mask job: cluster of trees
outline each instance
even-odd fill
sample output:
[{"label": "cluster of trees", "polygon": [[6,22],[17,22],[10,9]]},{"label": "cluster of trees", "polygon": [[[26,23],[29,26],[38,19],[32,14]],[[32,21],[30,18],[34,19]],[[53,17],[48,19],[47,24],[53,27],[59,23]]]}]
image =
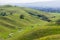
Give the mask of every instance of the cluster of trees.
[{"label": "cluster of trees", "polygon": [[1,11],[0,16],[7,16],[6,12],[2,12]]},{"label": "cluster of trees", "polygon": [[47,17],[43,15],[35,14],[31,12],[27,12],[31,15],[36,16],[40,18],[42,20],[50,22],[51,20]]},{"label": "cluster of trees", "polygon": [[36,14],[31,13],[33,12],[27,12],[31,15],[36,16]]},{"label": "cluster of trees", "polygon": [[[5,12],[0,12],[0,16],[8,16],[8,14]],[[20,19],[24,19],[24,15],[21,14],[20,17]],[[13,14],[13,11],[12,13],[11,11],[9,15],[14,15]]]},{"label": "cluster of trees", "polygon": [[[8,16],[6,12],[2,12],[1,11],[0,16]],[[10,16],[11,15],[14,13],[10,12]]]},{"label": "cluster of trees", "polygon": [[14,7],[11,5],[4,5],[4,7]]},{"label": "cluster of trees", "polygon": [[37,15],[39,18],[45,21],[46,21],[50,22],[51,20],[47,17],[43,15]]}]

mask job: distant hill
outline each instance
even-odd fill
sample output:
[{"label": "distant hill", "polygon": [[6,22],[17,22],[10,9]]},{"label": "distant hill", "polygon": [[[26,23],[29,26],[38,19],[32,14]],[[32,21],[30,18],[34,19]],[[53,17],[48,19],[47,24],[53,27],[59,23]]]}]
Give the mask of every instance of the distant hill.
[{"label": "distant hill", "polygon": [[49,12],[56,12],[60,13],[60,5],[59,4],[60,2],[56,1],[48,1],[46,2],[40,2],[28,3],[13,3],[10,5],[17,5],[15,6],[25,7],[37,9],[42,11]]},{"label": "distant hill", "polygon": [[60,13],[60,8],[55,8],[43,7],[29,7],[31,8],[42,11],[49,12],[56,13]]}]

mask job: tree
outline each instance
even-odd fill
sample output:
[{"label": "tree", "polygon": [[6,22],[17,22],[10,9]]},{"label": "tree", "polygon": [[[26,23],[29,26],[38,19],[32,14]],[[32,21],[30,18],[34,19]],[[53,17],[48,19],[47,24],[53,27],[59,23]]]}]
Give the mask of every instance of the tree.
[{"label": "tree", "polygon": [[20,15],[20,19],[24,19],[24,15]]}]

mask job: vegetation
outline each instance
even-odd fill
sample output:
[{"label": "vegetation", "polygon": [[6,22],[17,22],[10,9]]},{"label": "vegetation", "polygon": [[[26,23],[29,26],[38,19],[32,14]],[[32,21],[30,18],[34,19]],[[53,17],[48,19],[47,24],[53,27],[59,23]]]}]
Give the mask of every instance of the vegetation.
[{"label": "vegetation", "polygon": [[60,25],[60,19],[56,21],[56,24]]},{"label": "vegetation", "polygon": [[20,19],[24,19],[24,15],[20,15]]},{"label": "vegetation", "polygon": [[[60,14],[58,13],[49,13],[41,11],[28,8],[20,7],[15,6],[17,7],[14,6],[6,5],[4,6],[0,6],[0,40],[60,40],[60,24],[59,26],[60,22]],[[23,20],[22,21],[22,19],[23,19]],[[57,24],[58,24],[58,25],[57,26]]]}]

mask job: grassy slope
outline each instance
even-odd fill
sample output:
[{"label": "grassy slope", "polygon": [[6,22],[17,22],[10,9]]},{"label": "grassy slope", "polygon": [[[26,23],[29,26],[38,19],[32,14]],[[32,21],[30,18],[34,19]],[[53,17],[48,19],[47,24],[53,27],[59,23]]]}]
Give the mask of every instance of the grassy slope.
[{"label": "grassy slope", "polygon": [[[51,35],[60,34],[60,26],[57,26],[53,25],[53,27],[51,23],[53,23],[54,20],[55,21],[59,18],[60,14],[56,14],[52,13],[53,14],[48,14],[45,12],[40,11],[32,9],[19,7],[0,7],[0,12],[4,11],[5,12],[6,12],[8,16],[0,16],[0,36],[1,34],[0,38],[2,38],[8,40],[37,40],[35,39],[40,40],[39,38],[40,38]],[[34,14],[44,15],[50,19],[52,20],[52,22],[49,22],[42,20],[38,17],[36,16],[30,15],[29,12],[32,12]],[[20,19],[19,16],[23,14],[24,15],[24,19]],[[13,33],[12,37],[8,38],[8,35],[11,33]],[[13,15],[8,14],[13,11],[14,12]],[[52,15],[57,16],[54,18],[50,18],[52,17],[54,16]],[[43,39],[45,38],[41,39],[41,40],[45,40]],[[4,10],[1,10],[2,9]],[[22,29],[19,29],[20,28]],[[57,37],[57,39],[58,39],[58,38]],[[47,40],[48,40],[48,39],[47,38]]]},{"label": "grassy slope", "polygon": [[51,35],[43,37],[39,39],[34,39],[37,40],[60,40],[60,34],[56,34],[58,35]]}]

